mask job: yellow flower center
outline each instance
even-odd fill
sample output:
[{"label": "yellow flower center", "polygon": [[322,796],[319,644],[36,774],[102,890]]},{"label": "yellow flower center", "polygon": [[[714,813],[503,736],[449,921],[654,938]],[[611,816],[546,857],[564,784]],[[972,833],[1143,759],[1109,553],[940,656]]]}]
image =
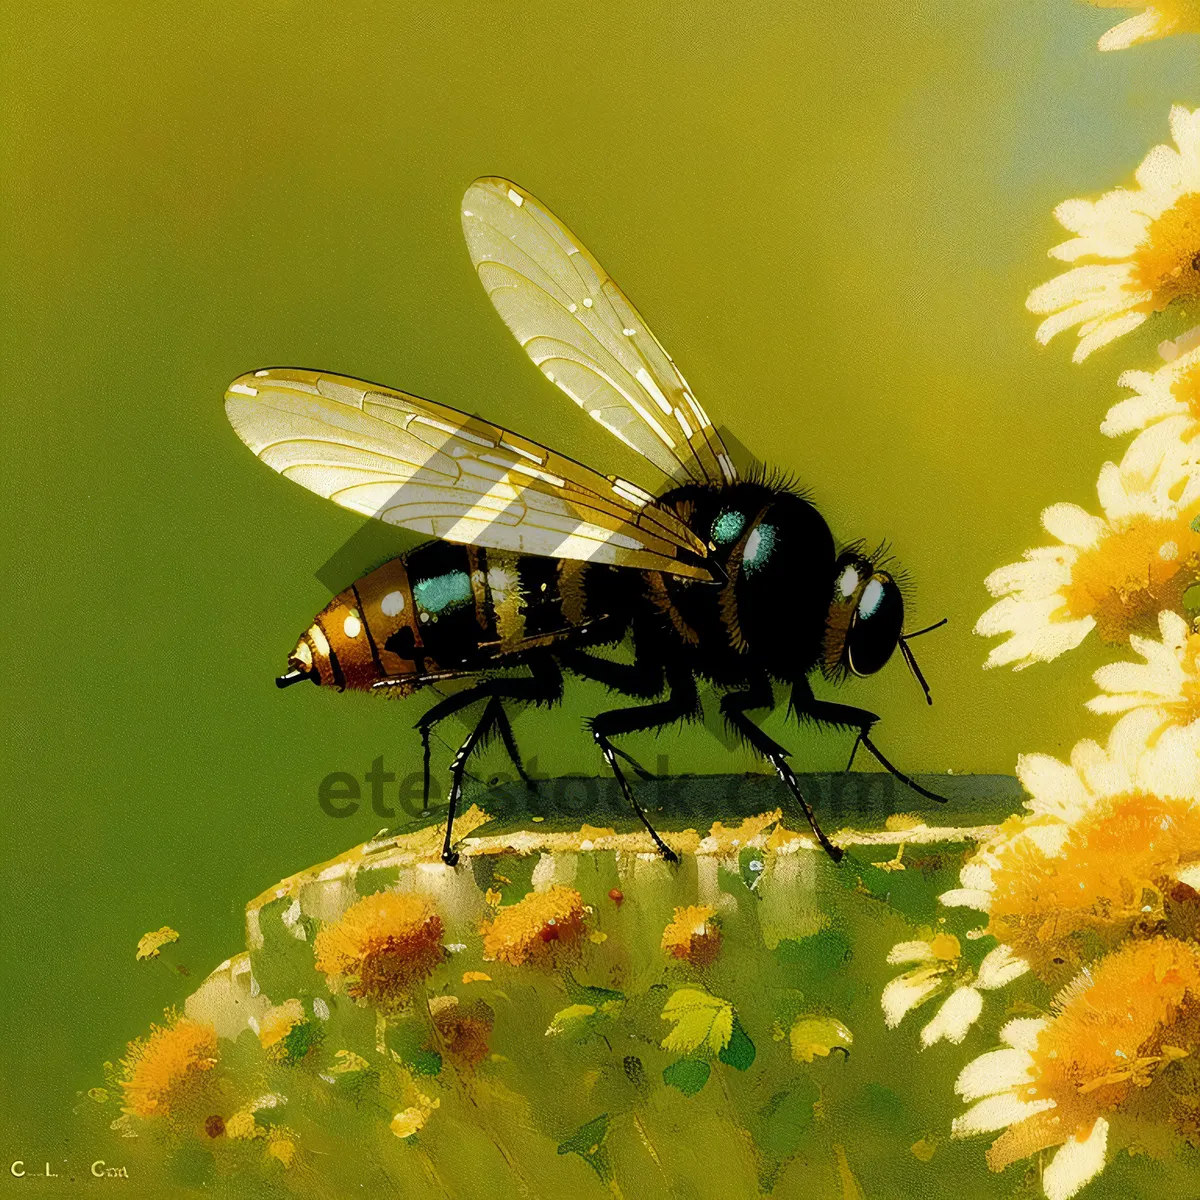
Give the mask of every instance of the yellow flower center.
[{"label": "yellow flower center", "polygon": [[205,1076],[217,1063],[217,1035],[212,1025],[183,1017],[164,1027],[153,1026],[149,1038],[130,1043],[128,1057],[122,1060],[124,1074],[121,1083],[124,1093],[124,1111],[143,1118],[168,1113],[198,1091]]},{"label": "yellow flower center", "polygon": [[1132,632],[1152,636],[1157,632],[1157,615],[1165,609],[1181,611],[1185,591],[1200,578],[1200,534],[1191,524],[1200,511],[1199,503],[1175,519],[1136,517],[1123,527],[1104,536],[1096,547],[1081,552],[1063,592],[1071,618],[1094,617],[1100,638],[1109,643],[1124,642]]},{"label": "yellow flower center", "polygon": [[956,961],[961,955],[961,948],[958,938],[951,934],[945,933],[940,933],[933,938],[930,944],[932,952],[935,958],[944,961]]},{"label": "yellow flower center", "polygon": [[1054,1097],[1066,1120],[1080,1098],[1097,1110],[1114,1108],[1133,1086],[1149,1082],[1149,1068],[1175,1056],[1163,1053],[1165,1040],[1174,1047],[1177,1035],[1170,1028],[1187,1009],[1194,1018],[1200,998],[1200,961],[1194,946],[1171,938],[1161,937],[1126,945],[1094,964],[1088,985],[1072,991],[1049,1026],[1041,1034],[1033,1057],[1035,1082],[1027,1088],[1027,1098]]},{"label": "yellow flower center", "polygon": [[999,863],[993,873],[994,890],[987,931],[1041,968],[1073,970],[1080,952],[1094,952],[1103,942],[1116,942],[1137,924],[1153,925],[1164,920],[1165,896],[1178,869],[1200,862],[1200,810],[1188,801],[1133,791],[1107,798],[1074,825],[1060,854],[1051,856],[1024,838],[998,851]]},{"label": "yellow flower center", "polygon": [[1200,297],[1200,193],[1190,193],[1183,196],[1169,209],[1151,223],[1145,239],[1134,252],[1133,260],[1134,270],[1133,277],[1138,289],[1153,292],[1152,311],[1162,311],[1176,300]]},{"label": "yellow flower center", "polygon": [[1192,417],[1200,421],[1200,362],[1197,362],[1179,376],[1172,384],[1171,391],[1175,399],[1187,406]]}]

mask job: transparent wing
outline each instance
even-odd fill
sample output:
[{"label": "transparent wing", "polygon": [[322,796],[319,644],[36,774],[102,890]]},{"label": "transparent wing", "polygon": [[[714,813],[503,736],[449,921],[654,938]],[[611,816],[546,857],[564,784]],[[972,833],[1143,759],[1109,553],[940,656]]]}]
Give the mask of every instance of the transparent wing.
[{"label": "transparent wing", "polygon": [[240,377],[227,390],[224,407],[236,432],[262,461],[289,478],[351,510],[445,540],[543,556],[627,566],[707,580],[713,576],[703,564],[706,548],[674,514],[658,506],[647,492],[617,477],[608,477],[491,424],[449,408],[393,390],[323,372],[273,368]]},{"label": "transparent wing", "polygon": [[624,293],[574,235],[529,193],[505,179],[485,178],[475,181],[464,195],[462,217],[467,246],[482,282],[498,312],[541,371],[584,410],[677,483],[731,483],[737,478],[733,464],[710,420],[671,359]]}]

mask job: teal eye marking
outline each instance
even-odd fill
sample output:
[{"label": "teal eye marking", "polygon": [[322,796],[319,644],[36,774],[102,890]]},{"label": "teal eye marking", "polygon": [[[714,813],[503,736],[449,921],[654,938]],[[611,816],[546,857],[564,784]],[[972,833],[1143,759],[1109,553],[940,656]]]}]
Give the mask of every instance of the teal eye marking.
[{"label": "teal eye marking", "polygon": [[858,607],[859,618],[866,619],[874,615],[882,602],[884,591],[882,583],[877,579],[871,579],[863,591]]},{"label": "teal eye marking", "polygon": [[421,580],[413,585],[413,594],[417,603],[422,609],[435,614],[468,602],[472,599],[472,590],[469,575],[464,572],[451,572]]},{"label": "teal eye marking", "polygon": [[733,510],[726,510],[720,514],[713,523],[711,535],[713,541],[719,545],[724,545],[734,542],[740,535],[746,523],[746,519],[743,513]]},{"label": "teal eye marking", "polygon": [[742,562],[743,569],[750,573],[762,566],[771,555],[775,547],[776,535],[775,527],[764,523],[759,523],[746,539]]}]

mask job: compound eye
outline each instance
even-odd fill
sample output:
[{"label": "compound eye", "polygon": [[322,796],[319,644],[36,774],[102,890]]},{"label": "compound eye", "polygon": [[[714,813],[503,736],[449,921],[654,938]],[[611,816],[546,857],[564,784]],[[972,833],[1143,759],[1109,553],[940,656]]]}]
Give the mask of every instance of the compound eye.
[{"label": "compound eye", "polygon": [[897,647],[903,626],[903,602],[899,587],[889,575],[877,574],[870,578],[861,593],[847,639],[847,660],[851,671],[858,676],[872,675],[883,667]]},{"label": "compound eye", "polygon": [[732,544],[741,536],[746,522],[746,516],[737,510],[725,509],[717,517],[712,524],[711,535],[712,541],[720,546]]},{"label": "compound eye", "polygon": [[862,620],[868,620],[877,613],[884,599],[884,583],[877,577],[873,577],[864,588],[858,604],[858,618]]},{"label": "compound eye", "polygon": [[837,584],[837,592],[840,600],[847,600],[854,595],[860,584],[860,575],[858,567],[853,563],[848,563],[838,575]]}]

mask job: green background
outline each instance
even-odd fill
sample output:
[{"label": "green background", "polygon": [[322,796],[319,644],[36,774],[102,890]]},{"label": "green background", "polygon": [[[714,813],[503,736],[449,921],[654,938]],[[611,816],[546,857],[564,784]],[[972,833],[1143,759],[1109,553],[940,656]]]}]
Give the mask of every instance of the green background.
[{"label": "green background", "polygon": [[[937,702],[929,711],[899,663],[840,694],[883,715],[879,744],[914,771],[1011,771],[1020,750],[1063,752],[1106,726],[1082,710],[1102,647],[1021,674],[980,672],[988,646],[969,631],[988,602],[982,577],[1040,540],[1039,510],[1057,499],[1093,505],[1097,468],[1120,450],[1097,431],[1122,368],[1152,365],[1155,342],[1184,328],[1184,316],[1160,321],[1072,368],[1068,338],[1038,349],[1024,295],[1057,269],[1043,253],[1063,236],[1050,215],[1056,201],[1124,183],[1147,149],[1166,138],[1170,103],[1200,104],[1195,38],[1100,56],[1094,39],[1124,14],[1060,0],[1034,2],[465,4],[124,3],[6,6],[0,79],[6,548],[4,890],[0,953],[0,1062],[5,1120],[0,1159],[75,1156],[69,1108],[119,1048],[182,991],[177,978],[132,958],[139,935],[166,922],[183,932],[179,955],[199,977],[240,945],[243,902],[279,877],[364,839],[383,822],[369,810],[333,821],[317,807],[318,783],[331,771],[363,772],[377,755],[402,776],[416,765],[416,699],[404,705],[271,685],[298,633],[329,597],[314,574],[360,530],[360,521],[259,466],[227,426],[220,397],[234,375],[265,365],[312,365],[398,386],[488,416],[605,468],[619,462],[602,433],[536,373],[490,308],[461,243],[458,200],[472,177],[491,172],[518,179],[562,216],[631,294],[713,414],[754,455],[800,476],[841,538],[888,539],[915,582],[916,622],[950,616],[950,626],[918,644]],[[558,713],[521,716],[516,729],[543,774],[600,770],[579,721],[606,701],[581,684]],[[695,771],[759,769],[750,757],[695,729],[641,747]],[[840,767],[848,747],[843,735],[786,730],[781,715],[769,723],[807,769]],[[358,538],[344,583],[400,541]]]}]

